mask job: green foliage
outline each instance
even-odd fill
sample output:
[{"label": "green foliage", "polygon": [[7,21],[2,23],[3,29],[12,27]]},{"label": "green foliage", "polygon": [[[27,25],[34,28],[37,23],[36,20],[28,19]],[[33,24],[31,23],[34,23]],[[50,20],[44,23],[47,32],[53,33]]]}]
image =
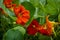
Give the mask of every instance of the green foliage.
[{"label": "green foliage", "polygon": [[38,11],[38,16],[40,20],[39,21],[39,22],[42,26],[45,22],[45,19],[47,14],[44,12],[39,8]]},{"label": "green foliage", "polygon": [[13,0],[13,2],[11,3],[18,5],[20,4],[20,0]]},{"label": "green foliage", "polygon": [[60,13],[58,16],[58,20],[60,23]]},{"label": "green foliage", "polygon": [[39,40],[51,40],[51,38],[47,36],[40,34],[38,34],[38,36]]},{"label": "green foliage", "polygon": [[1,7],[4,11],[4,12],[8,14],[6,15],[13,16],[14,16],[14,13],[3,5]]},{"label": "green foliage", "polygon": [[0,0],[0,8],[3,3],[3,0]]},{"label": "green foliage", "polygon": [[39,4],[39,0],[30,0],[30,1],[36,8]]},{"label": "green foliage", "polygon": [[46,7],[46,10],[49,15],[53,15],[58,14],[57,11],[57,9],[55,7],[54,9],[55,5],[54,7],[52,6],[48,4],[44,7]]},{"label": "green foliage", "polygon": [[24,38],[23,34],[18,30],[15,30],[11,29],[9,30],[8,30],[4,36],[3,40],[23,40]]},{"label": "green foliage", "polygon": [[55,28],[56,36],[52,36],[53,39],[55,40],[59,40],[60,38],[60,23],[58,26],[57,24]]},{"label": "green foliage", "polygon": [[12,28],[14,28],[12,27],[16,25],[13,25],[12,20],[9,18],[0,13],[0,40],[2,40],[3,34],[8,30]]},{"label": "green foliage", "polygon": [[21,26],[16,26],[18,27],[14,27],[13,30],[18,30],[24,35],[26,32],[26,30]]},{"label": "green foliage", "polygon": [[15,17],[16,19],[14,12],[10,10],[7,8],[2,4],[1,7],[4,11],[7,16],[8,16],[15,21],[16,20]]}]

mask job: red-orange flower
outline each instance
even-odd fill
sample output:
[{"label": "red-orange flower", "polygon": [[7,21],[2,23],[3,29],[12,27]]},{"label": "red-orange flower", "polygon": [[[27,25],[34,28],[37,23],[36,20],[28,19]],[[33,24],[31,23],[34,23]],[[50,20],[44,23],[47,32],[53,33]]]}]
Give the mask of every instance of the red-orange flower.
[{"label": "red-orange flower", "polygon": [[48,18],[49,16],[46,17],[46,22],[47,30],[49,31],[49,35],[51,35],[54,29],[53,25],[54,27],[54,22],[49,21]]},{"label": "red-orange flower", "polygon": [[[49,21],[47,21],[48,19],[46,19],[46,24],[45,25],[41,25],[37,22],[37,20],[33,20],[32,23],[29,25],[27,29],[27,33],[31,35],[35,35],[38,32],[44,35],[50,36],[51,35],[53,30],[52,29],[53,27],[52,24],[51,25]],[[49,24],[50,24],[51,26],[49,26]],[[48,22],[49,22],[49,23]],[[48,26],[47,26],[48,25]]]},{"label": "red-orange flower", "polygon": [[47,36],[51,35],[50,29],[49,31],[48,28],[46,29],[43,27],[38,27],[41,28],[37,31],[40,33],[44,35],[48,35]]},{"label": "red-orange flower", "polygon": [[41,29],[39,32],[44,35],[49,35],[49,31],[46,29]]},{"label": "red-orange flower", "polygon": [[15,15],[18,16],[19,14],[23,14],[21,13],[26,11],[25,10],[24,6],[20,5],[20,6],[14,8]]},{"label": "red-orange flower", "polygon": [[39,26],[39,22],[38,24],[37,20],[34,19],[28,27],[27,29],[27,33],[30,35],[34,35],[39,31],[35,28]]},{"label": "red-orange flower", "polygon": [[12,6],[11,2],[13,1],[11,0],[4,0],[4,3],[7,8],[10,8]]},{"label": "red-orange flower", "polygon": [[30,19],[30,14],[29,10],[27,10],[23,7],[25,6],[20,5],[20,6],[14,8],[14,11],[17,18],[16,23],[19,24],[24,25],[27,21],[28,23],[29,17]]},{"label": "red-orange flower", "polygon": [[4,5],[8,8],[12,8],[10,7],[16,6],[16,4],[12,4],[12,1],[14,0],[4,0]]},{"label": "red-orange flower", "polygon": [[27,29],[27,33],[31,35],[34,35],[38,32],[44,35],[50,35],[50,31],[49,31],[47,27],[47,29],[42,25],[41,25],[36,21],[38,20],[33,20],[30,25],[29,25]]},{"label": "red-orange flower", "polygon": [[44,35],[51,35],[53,31],[53,26],[52,22],[48,20],[48,15],[46,18],[46,24],[43,26],[39,28],[39,32]]}]

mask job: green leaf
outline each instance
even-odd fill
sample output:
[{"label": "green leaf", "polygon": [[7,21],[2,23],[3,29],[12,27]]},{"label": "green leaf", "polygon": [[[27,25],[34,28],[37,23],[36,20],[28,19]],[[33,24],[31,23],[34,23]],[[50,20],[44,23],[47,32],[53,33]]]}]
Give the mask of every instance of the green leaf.
[{"label": "green leaf", "polygon": [[41,2],[43,5],[46,5],[46,1],[48,0],[40,0],[39,3]]},{"label": "green leaf", "polygon": [[50,37],[40,34],[38,36],[39,40],[51,40]]},{"label": "green leaf", "polygon": [[47,14],[52,15],[54,15],[58,14],[58,12],[57,14],[58,10],[49,4],[48,3],[45,7],[47,11]]},{"label": "green leaf", "polygon": [[21,3],[25,1],[27,0],[20,0],[20,4]]},{"label": "green leaf", "polygon": [[58,20],[60,23],[60,13],[58,16]]},{"label": "green leaf", "polygon": [[42,11],[39,7],[38,10],[38,16],[37,14],[38,18],[37,19],[42,26],[45,22],[46,16],[47,15],[44,11],[43,13],[43,9]]},{"label": "green leaf", "polygon": [[18,27],[14,27],[13,30],[18,30],[24,35],[26,33],[25,29],[21,26],[16,26]]},{"label": "green leaf", "polygon": [[56,15],[50,15],[49,18],[50,21],[54,21],[58,22],[58,14],[54,14]]},{"label": "green leaf", "polygon": [[17,19],[14,19],[15,16],[14,12],[10,10],[3,5],[1,7],[4,11],[11,19],[15,20]]},{"label": "green leaf", "polygon": [[60,0],[56,0],[56,4],[57,8],[60,8]]},{"label": "green leaf", "polygon": [[22,2],[28,1],[29,2],[31,0],[19,0],[20,5]]},{"label": "green leaf", "polygon": [[3,0],[0,0],[0,8],[3,3]]},{"label": "green leaf", "polygon": [[3,12],[7,13],[7,15],[11,16],[15,16],[14,13],[15,12],[13,12],[7,8],[6,8],[3,4],[1,8],[5,11]]},{"label": "green leaf", "polygon": [[56,40],[60,40],[60,30],[58,33],[57,31],[57,36],[52,39]]},{"label": "green leaf", "polygon": [[47,0],[47,4],[51,5],[53,7],[58,9],[59,7],[60,9],[60,0]]},{"label": "green leaf", "polygon": [[24,36],[23,35],[20,31],[11,29],[9,30],[8,30],[4,36],[3,40],[24,40]]},{"label": "green leaf", "polygon": [[56,33],[56,36],[53,36],[53,39],[55,40],[59,40],[60,38],[60,24],[58,25],[56,25],[56,27],[54,29]]},{"label": "green leaf", "polygon": [[57,35],[58,36],[54,39],[56,40],[60,40],[60,31]]},{"label": "green leaf", "polygon": [[13,0],[13,2],[11,3],[19,5],[20,4],[20,0]]},{"label": "green leaf", "polygon": [[30,1],[36,8],[39,4],[39,0],[30,0]]},{"label": "green leaf", "polygon": [[25,1],[26,2],[21,3],[26,9],[30,11],[30,19],[27,23],[27,25],[29,25],[33,19],[35,11],[35,7],[29,2]]},{"label": "green leaf", "polygon": [[47,4],[49,4],[55,8],[56,6],[56,1],[58,0],[47,0]]},{"label": "green leaf", "polygon": [[40,5],[40,1],[44,6],[46,4],[46,0],[30,0],[31,3],[36,7],[40,6],[39,3]]}]

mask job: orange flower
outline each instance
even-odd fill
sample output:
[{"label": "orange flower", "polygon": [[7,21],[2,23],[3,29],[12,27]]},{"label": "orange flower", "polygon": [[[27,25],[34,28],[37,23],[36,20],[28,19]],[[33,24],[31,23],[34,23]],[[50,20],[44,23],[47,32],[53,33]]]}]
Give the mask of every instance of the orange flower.
[{"label": "orange flower", "polygon": [[28,23],[28,21],[30,17],[30,12],[24,8],[25,7],[21,5],[19,6],[14,8],[14,11],[17,18],[16,23],[19,24],[24,25],[27,21]]},{"label": "orange flower", "polygon": [[54,27],[53,27],[55,22],[52,22],[48,20],[48,18],[49,16],[46,17],[46,22],[47,30],[49,31],[49,35],[51,35],[54,29]]},{"label": "orange flower", "polygon": [[53,26],[52,22],[48,20],[49,15],[48,17],[47,15],[46,20],[46,25],[48,28],[52,28]]},{"label": "orange flower", "polygon": [[11,0],[4,0],[4,3],[7,8],[10,8],[12,6],[11,2],[13,1]]},{"label": "orange flower", "polygon": [[54,28],[52,22],[48,20],[48,15],[46,18],[46,24],[43,26],[39,27],[39,33],[40,33],[44,35],[48,35],[48,36],[52,34]]},{"label": "orange flower", "polygon": [[20,14],[22,14],[20,13],[25,11],[25,10],[24,6],[20,5],[20,6],[14,8],[15,15],[18,16]]},{"label": "orange flower", "polygon": [[16,4],[12,4],[12,0],[4,0],[4,5],[8,8],[10,8],[16,6]]}]

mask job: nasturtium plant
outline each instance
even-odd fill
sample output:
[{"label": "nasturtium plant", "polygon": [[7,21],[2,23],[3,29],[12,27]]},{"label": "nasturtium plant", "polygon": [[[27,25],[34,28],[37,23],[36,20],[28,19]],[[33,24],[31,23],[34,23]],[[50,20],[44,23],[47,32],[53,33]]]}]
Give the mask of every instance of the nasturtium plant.
[{"label": "nasturtium plant", "polygon": [[60,0],[0,0],[0,40],[59,40],[60,38]]}]

